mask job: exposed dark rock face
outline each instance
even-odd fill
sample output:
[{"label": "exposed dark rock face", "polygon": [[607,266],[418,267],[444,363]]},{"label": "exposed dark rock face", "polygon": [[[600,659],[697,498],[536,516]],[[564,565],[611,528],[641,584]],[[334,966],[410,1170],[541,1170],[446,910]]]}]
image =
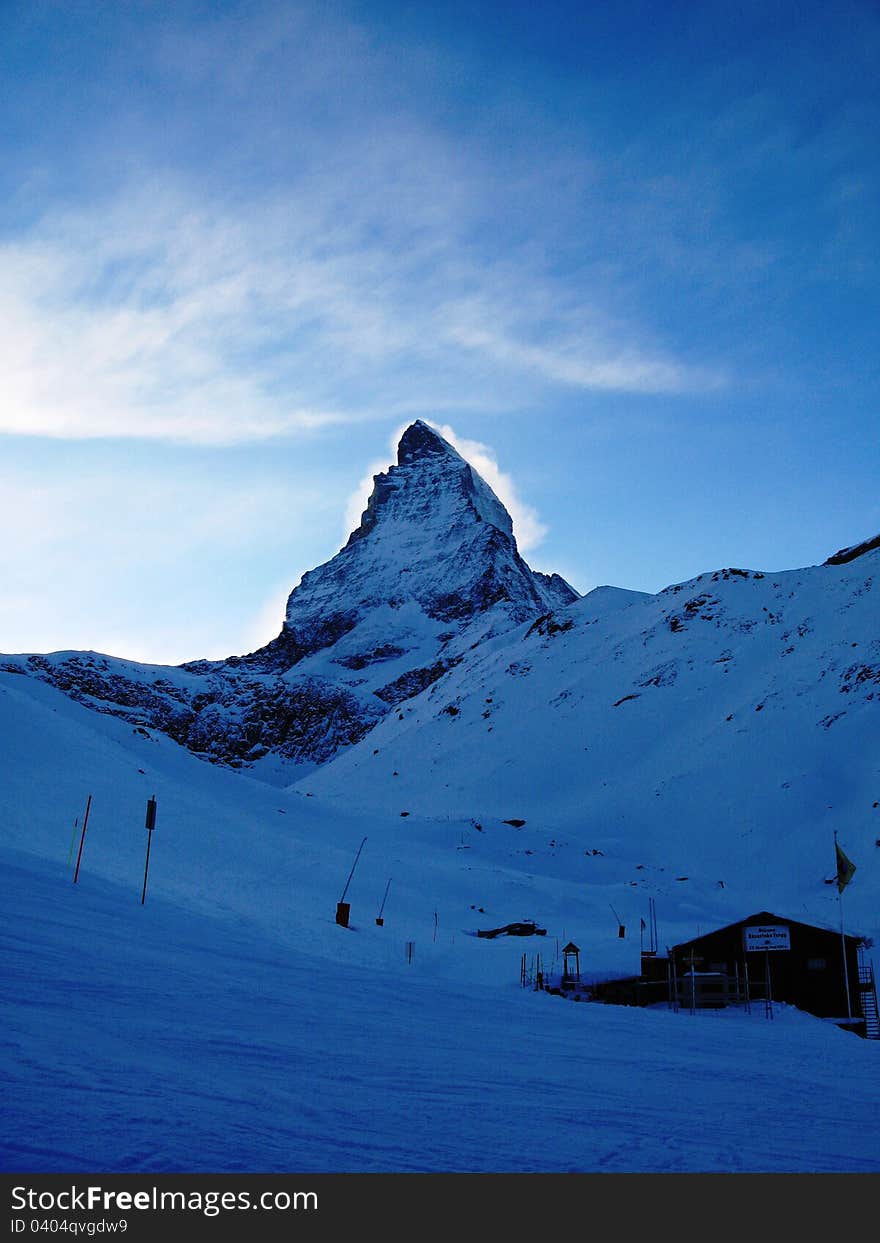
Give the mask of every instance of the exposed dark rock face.
[{"label": "exposed dark rock face", "polygon": [[453,660],[441,660],[428,667],[408,671],[392,682],[376,690],[374,694],[389,705],[395,705],[418,694],[436,681],[459,662],[460,658]]},{"label": "exposed dark rock face", "polygon": [[846,564],[870,552],[880,548],[880,534],[856,545],[838,551],[826,560],[825,565],[839,565]]}]

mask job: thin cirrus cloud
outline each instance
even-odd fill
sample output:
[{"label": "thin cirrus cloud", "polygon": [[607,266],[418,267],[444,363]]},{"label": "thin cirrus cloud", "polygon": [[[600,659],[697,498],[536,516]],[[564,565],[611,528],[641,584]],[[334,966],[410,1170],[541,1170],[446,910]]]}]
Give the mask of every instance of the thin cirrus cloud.
[{"label": "thin cirrus cloud", "polygon": [[627,341],[625,331],[613,331],[592,308],[572,307],[550,340],[530,337],[526,312],[534,289],[506,304],[516,308],[515,316],[488,305],[465,304],[454,308],[448,335],[464,348],[478,352],[507,368],[537,375],[546,382],[587,390],[628,393],[659,394],[706,392],[722,387],[726,382],[722,371],[685,365],[657,351],[643,350]]},{"label": "thin cirrus cloud", "polygon": [[446,214],[434,206],[420,229],[383,217],[381,198],[368,194],[342,218],[333,199],[320,194],[252,205],[245,213],[203,203],[179,186],[156,184],[89,211],[50,215],[0,249],[0,312],[9,328],[0,342],[5,392],[0,406],[0,432],[61,438],[131,437],[219,445],[253,441],[411,410],[515,408],[547,386],[649,393],[711,388],[715,378],[639,343],[634,329],[609,322],[596,307],[580,302],[530,258],[500,266],[462,246],[458,194]]}]

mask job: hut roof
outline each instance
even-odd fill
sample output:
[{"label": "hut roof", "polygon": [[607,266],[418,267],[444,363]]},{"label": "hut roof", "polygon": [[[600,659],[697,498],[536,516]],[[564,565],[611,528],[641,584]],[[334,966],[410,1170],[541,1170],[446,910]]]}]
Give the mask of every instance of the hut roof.
[{"label": "hut roof", "polygon": [[[778,915],[768,911],[761,911],[732,923],[709,931],[672,947],[677,950],[684,949],[703,941],[707,938],[752,924],[769,924],[773,923],[793,925],[797,927],[840,935],[839,931],[827,925],[808,924],[801,921]],[[864,938],[859,935],[845,934],[847,942],[860,943]]]}]

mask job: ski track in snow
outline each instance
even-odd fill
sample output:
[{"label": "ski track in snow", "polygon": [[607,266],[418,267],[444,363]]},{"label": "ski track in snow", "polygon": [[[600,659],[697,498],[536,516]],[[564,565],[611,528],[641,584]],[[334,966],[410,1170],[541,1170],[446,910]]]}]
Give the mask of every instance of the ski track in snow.
[{"label": "ski track in snow", "polygon": [[[516,988],[474,989],[410,969],[368,973],[345,964],[344,940],[336,958],[309,959],[228,924],[153,898],[144,909],[116,884],[83,878],[75,889],[61,868],[10,854],[5,868],[10,895],[1,947],[10,975],[4,1027],[4,1168],[32,1171],[493,1172],[877,1171],[880,1163],[880,1048],[781,1006],[775,1019],[581,1005]],[[330,940],[354,935],[329,926]]]}]

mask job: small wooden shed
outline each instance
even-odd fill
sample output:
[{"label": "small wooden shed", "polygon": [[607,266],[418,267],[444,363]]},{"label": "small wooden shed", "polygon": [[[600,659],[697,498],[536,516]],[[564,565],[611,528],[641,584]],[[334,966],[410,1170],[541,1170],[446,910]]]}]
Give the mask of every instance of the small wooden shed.
[{"label": "small wooden shed", "polygon": [[571,941],[563,947],[563,971],[561,983],[563,989],[572,989],[580,986],[579,947]]}]

